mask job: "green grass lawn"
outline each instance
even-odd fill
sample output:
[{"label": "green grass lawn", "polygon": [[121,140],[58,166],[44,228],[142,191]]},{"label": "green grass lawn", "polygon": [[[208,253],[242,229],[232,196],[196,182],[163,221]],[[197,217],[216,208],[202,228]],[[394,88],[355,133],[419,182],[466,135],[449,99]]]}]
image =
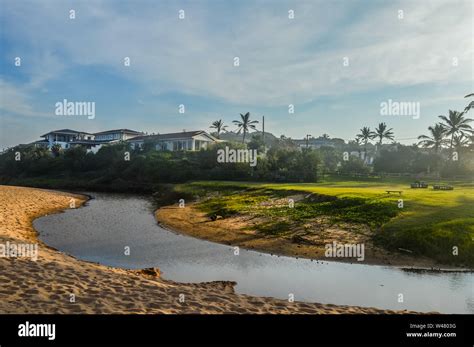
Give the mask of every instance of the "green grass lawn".
[{"label": "green grass lawn", "polygon": [[[423,189],[410,189],[411,180],[401,179],[369,179],[358,181],[348,181],[334,179],[312,184],[289,184],[234,182],[196,182],[175,186],[178,192],[195,195],[205,196],[211,193],[216,195],[198,205],[206,213],[228,216],[240,213],[250,213],[276,217],[275,223],[262,225],[261,230],[270,234],[276,234],[286,228],[291,228],[292,224],[319,216],[326,216],[336,221],[343,221],[368,224],[375,232],[374,242],[387,249],[394,250],[401,248],[412,250],[414,255],[424,255],[437,260],[442,263],[474,266],[474,183],[457,181],[441,182],[429,182],[431,188]],[[318,194],[338,197],[334,200],[312,202],[304,200],[296,203],[293,209],[285,207],[261,208],[261,203],[271,198],[285,197],[299,193],[297,192]],[[433,191],[431,184],[445,183],[454,186],[453,191]],[[394,194],[387,195],[386,190],[403,190],[402,195]],[[399,199],[403,199],[403,208],[397,207]],[[453,255],[453,247],[458,247],[458,255]],[[280,218],[286,218],[284,222]]]}]

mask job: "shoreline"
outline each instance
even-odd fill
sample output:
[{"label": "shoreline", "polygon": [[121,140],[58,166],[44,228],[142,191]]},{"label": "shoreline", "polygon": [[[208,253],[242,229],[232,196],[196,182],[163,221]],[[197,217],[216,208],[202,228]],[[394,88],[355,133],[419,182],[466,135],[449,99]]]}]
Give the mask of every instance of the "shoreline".
[{"label": "shoreline", "polygon": [[[235,293],[235,282],[221,281],[198,283],[180,283],[160,278],[158,269],[127,270],[79,260],[44,244],[38,237],[37,231],[32,226],[33,220],[42,216],[66,210],[72,197],[81,201],[75,208],[82,206],[88,200],[75,193],[25,187],[0,186],[0,197],[5,203],[0,209],[0,219],[2,226],[0,233],[0,243],[20,243],[29,241],[38,244],[39,252],[37,260],[18,258],[0,258],[2,288],[0,290],[0,314],[49,314],[53,313],[72,314],[191,314],[221,314],[226,313],[245,314],[413,314],[418,312],[403,310],[398,311],[365,307],[303,302],[294,302],[268,297],[257,297]],[[184,302],[179,301],[181,294],[186,298]]]},{"label": "shoreline", "polygon": [[[231,217],[212,221],[196,208],[194,202],[181,209],[175,205],[163,206],[157,209],[154,214],[157,222],[161,227],[176,233],[229,246],[237,246],[244,249],[273,255],[307,259],[322,262],[338,262],[359,265],[370,265],[394,267],[404,271],[421,272],[474,272],[474,269],[453,266],[437,263],[431,259],[423,257],[414,257],[386,251],[375,247],[375,251],[370,250],[363,262],[355,259],[339,258],[329,258],[324,256],[324,249],[314,245],[296,244],[285,238],[259,237],[251,230],[251,222],[244,217]],[[339,242],[339,240],[333,239],[331,241]]]}]

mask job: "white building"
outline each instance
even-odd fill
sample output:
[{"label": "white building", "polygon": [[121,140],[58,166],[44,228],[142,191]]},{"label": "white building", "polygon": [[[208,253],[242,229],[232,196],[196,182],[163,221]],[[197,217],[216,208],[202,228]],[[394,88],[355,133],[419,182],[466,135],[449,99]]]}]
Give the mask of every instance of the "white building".
[{"label": "white building", "polygon": [[138,136],[144,135],[144,133],[128,129],[117,129],[115,130],[111,130],[100,132],[95,133],[95,140],[98,141],[125,141]]},{"label": "white building", "polygon": [[67,129],[62,129],[60,130],[52,131],[41,136],[41,137],[45,139],[33,143],[36,145],[42,145],[46,146],[50,149],[54,144],[58,144],[64,149],[66,149],[73,145],[75,141],[94,141],[94,134]]},{"label": "white building", "polygon": [[32,143],[36,146],[43,146],[50,149],[54,144],[60,145],[62,149],[67,149],[73,146],[81,146],[86,148],[88,152],[96,153],[101,148],[103,144],[127,140],[137,136],[143,135],[144,133],[128,129],[119,129],[100,132],[94,134],[85,132],[77,131],[69,129],[62,129],[60,130],[52,131],[41,136],[43,139]]},{"label": "white building", "polygon": [[156,150],[180,151],[184,150],[191,151],[197,151],[202,149],[206,149],[211,145],[221,141],[204,131],[201,130],[197,131],[193,131],[155,135],[139,136],[127,141],[131,144],[132,148],[142,148],[147,141],[154,146]]}]

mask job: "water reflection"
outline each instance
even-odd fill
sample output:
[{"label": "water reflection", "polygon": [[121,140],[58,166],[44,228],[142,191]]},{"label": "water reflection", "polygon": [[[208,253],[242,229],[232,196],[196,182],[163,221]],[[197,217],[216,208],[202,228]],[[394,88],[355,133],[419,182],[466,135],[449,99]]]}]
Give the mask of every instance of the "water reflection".
[{"label": "water reflection", "polygon": [[[470,273],[412,273],[389,267],[331,262],[321,262],[278,256],[240,249],[240,255],[236,256],[232,247],[201,240],[173,233],[158,227],[152,213],[152,206],[148,198],[132,195],[94,194],[96,199],[90,201],[87,207],[68,211],[64,213],[48,216],[35,220],[34,225],[43,241],[51,246],[85,260],[98,262],[106,265],[127,268],[159,267],[165,277],[176,281],[195,282],[218,280],[232,280],[238,283],[236,290],[242,293],[287,299],[289,293],[293,293],[296,300],[349,305],[368,306],[393,309],[408,309],[422,311],[436,311],[450,313],[474,313],[472,284],[474,275]],[[398,293],[403,293],[404,303],[398,303]],[[130,247],[130,255],[125,255],[124,247]]]}]

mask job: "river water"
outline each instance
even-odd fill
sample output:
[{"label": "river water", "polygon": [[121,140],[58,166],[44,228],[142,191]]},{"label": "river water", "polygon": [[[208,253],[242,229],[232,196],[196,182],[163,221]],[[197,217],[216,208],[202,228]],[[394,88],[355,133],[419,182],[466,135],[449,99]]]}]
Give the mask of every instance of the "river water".
[{"label": "river water", "polygon": [[[389,309],[407,309],[425,312],[434,311],[445,313],[474,313],[473,273],[417,273],[407,272],[393,267],[316,261],[279,256],[241,249],[239,255],[234,255],[234,248],[174,233],[158,226],[153,214],[153,206],[151,200],[143,196],[97,193],[90,193],[94,198],[83,207],[36,219],[33,224],[41,240],[50,246],[84,260],[96,262],[110,266],[132,269],[151,267],[159,267],[164,278],[183,282],[197,282],[219,280],[237,281],[236,292],[259,296],[268,296],[286,299],[293,293],[295,300],[345,305],[368,306]],[[403,294],[403,302],[398,302],[399,294]],[[129,255],[125,255],[126,249],[130,250]]]}]

